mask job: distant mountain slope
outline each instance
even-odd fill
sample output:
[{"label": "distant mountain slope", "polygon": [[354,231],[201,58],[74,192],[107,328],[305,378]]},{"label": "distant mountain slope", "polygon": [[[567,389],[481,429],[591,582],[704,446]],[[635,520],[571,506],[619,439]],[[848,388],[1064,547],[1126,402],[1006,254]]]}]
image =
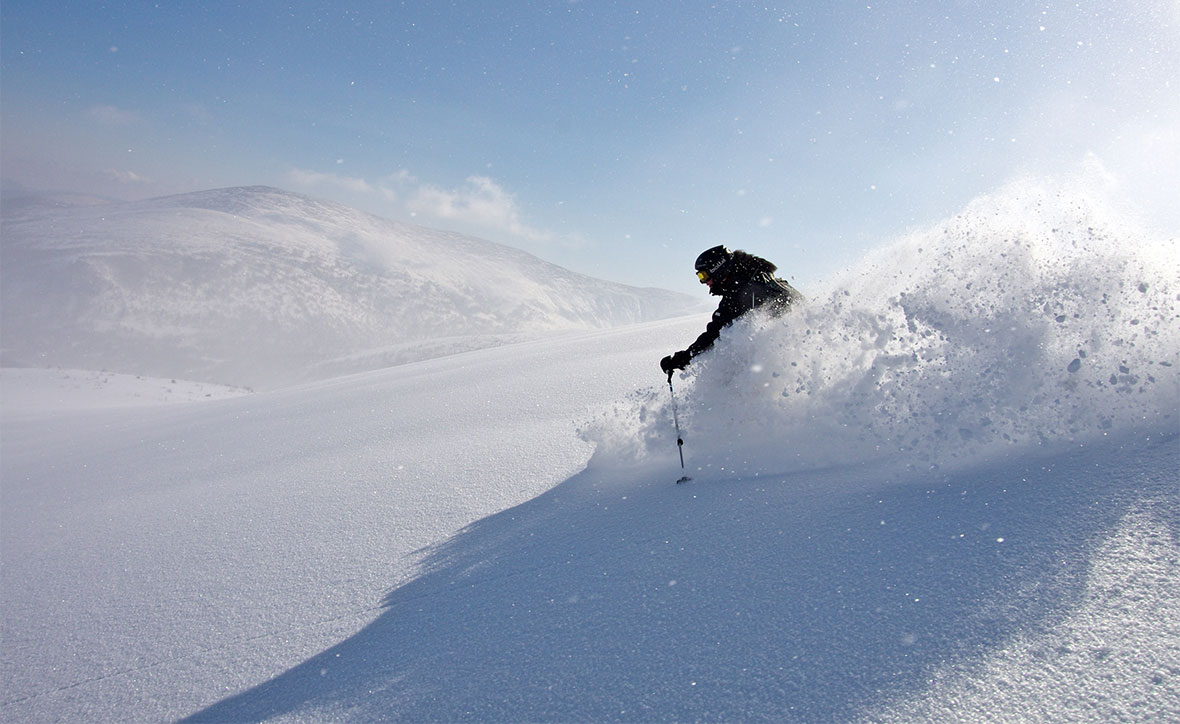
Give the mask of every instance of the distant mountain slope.
[{"label": "distant mountain slope", "polygon": [[10,366],[64,366],[266,387],[316,376],[348,372],[493,344],[547,331],[608,327],[671,316],[689,310],[696,301],[668,291],[636,288],[579,275],[515,249],[476,238],[390,221],[347,207],[268,187],[221,189],[136,202],[64,207],[50,204],[10,204],[4,212],[1,268],[3,364]]}]

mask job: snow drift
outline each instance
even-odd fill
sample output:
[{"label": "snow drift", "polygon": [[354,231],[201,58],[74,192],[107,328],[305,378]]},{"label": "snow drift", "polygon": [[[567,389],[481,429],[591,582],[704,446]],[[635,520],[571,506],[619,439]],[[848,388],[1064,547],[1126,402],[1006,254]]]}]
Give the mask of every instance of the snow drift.
[{"label": "snow drift", "polygon": [[520,340],[544,332],[602,328],[668,317],[692,308],[696,300],[666,291],[628,287],[578,275],[515,249],[470,237],[393,222],[346,207],[271,188],[254,187],[213,190],[140,202],[66,206],[9,203],[3,218],[2,310],[4,366],[93,369],[255,387],[322,378]]}]

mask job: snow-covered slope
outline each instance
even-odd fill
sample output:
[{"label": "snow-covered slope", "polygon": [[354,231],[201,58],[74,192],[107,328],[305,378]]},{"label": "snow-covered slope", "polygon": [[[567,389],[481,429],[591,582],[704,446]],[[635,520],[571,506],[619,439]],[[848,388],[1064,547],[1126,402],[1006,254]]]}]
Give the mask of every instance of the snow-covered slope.
[{"label": "snow-covered slope", "polygon": [[[706,315],[504,346],[252,395],[185,404],[76,410],[69,402],[5,406],[1,419],[0,721],[389,721],[1160,722],[1180,719],[1180,321],[1173,246],[1118,220],[1077,190],[1016,184],[976,203],[959,217],[885,249],[786,319],[732,327],[719,350],[675,382],[691,482],[681,485],[666,383],[655,362],[699,333]],[[61,381],[20,374],[26,400]],[[985,280],[1008,279],[1011,295]]]},{"label": "snow-covered slope", "polygon": [[689,310],[696,301],[670,292],[634,288],[581,276],[514,249],[478,239],[389,221],[345,207],[270,188],[228,188],[132,203],[65,206],[17,204],[6,210],[3,222],[1,299],[4,366],[61,366],[263,387],[372,368],[523,339],[544,332],[611,327],[668,317]]}]

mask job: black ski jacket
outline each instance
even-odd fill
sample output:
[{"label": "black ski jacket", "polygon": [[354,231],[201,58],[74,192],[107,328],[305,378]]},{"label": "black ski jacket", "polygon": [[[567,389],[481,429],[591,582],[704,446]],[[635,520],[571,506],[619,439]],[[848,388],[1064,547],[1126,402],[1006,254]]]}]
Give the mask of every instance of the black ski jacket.
[{"label": "black ski jacket", "polygon": [[723,328],[733,323],[737,318],[754,309],[763,307],[773,315],[777,316],[788,310],[792,304],[803,300],[803,295],[784,280],[772,276],[775,266],[757,257],[750,256],[746,264],[739,263],[736,269],[728,275],[719,291],[722,298],[704,332],[686,349],[691,357],[695,357],[709,349],[718,338]]}]

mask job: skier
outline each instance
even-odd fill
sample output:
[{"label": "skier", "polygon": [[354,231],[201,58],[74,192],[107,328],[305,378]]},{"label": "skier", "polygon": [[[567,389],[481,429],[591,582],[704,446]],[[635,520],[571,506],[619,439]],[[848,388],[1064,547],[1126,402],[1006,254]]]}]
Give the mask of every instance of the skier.
[{"label": "skier", "polygon": [[675,370],[686,368],[693,358],[708,350],[718,338],[722,329],[732,323],[740,316],[756,308],[763,308],[776,316],[783,313],[794,303],[803,301],[803,295],[783,280],[775,277],[776,265],[767,260],[740,250],[732,251],[722,245],[708,249],[698,256],[695,265],[700,282],[707,285],[711,294],[723,297],[705,331],[686,349],[664,357],[660,362],[661,369],[671,377]]}]

